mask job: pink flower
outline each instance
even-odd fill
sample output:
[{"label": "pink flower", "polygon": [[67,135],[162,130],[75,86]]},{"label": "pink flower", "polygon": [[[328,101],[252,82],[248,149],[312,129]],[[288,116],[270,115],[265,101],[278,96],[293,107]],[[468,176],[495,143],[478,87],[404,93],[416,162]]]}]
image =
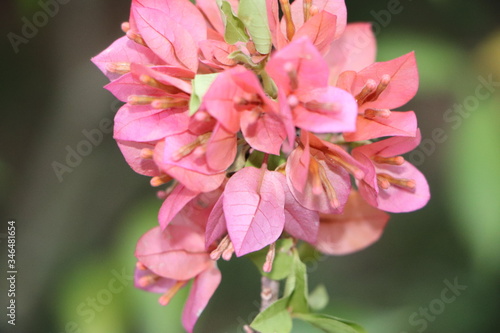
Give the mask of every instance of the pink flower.
[{"label": "pink flower", "polygon": [[430,198],[430,193],[427,181],[420,171],[404,159],[401,155],[417,147],[421,140],[420,131],[417,131],[417,137],[394,137],[356,148],[353,151],[353,156],[364,165],[367,171],[364,178],[358,182],[360,192],[367,202],[373,206],[386,211],[398,213],[399,212],[407,212],[419,209],[426,205]]},{"label": "pink flower", "polygon": [[161,231],[160,227],[153,228],[144,235],[138,242],[135,254],[138,260],[135,276],[135,286],[148,291],[164,294],[159,299],[160,304],[167,305],[174,295],[191,280],[194,280],[183,313],[182,321],[184,327],[188,332],[192,332],[198,318],[217,288],[221,280],[221,275],[214,261],[212,261],[205,250],[203,233],[193,228],[177,225],[171,225],[165,231]]}]

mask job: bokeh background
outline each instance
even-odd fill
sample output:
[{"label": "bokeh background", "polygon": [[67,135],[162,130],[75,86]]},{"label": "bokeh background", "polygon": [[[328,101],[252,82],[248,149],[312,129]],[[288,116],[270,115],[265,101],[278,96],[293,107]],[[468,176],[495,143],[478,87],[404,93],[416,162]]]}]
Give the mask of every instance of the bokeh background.
[{"label": "bokeh background", "polygon": [[[0,13],[1,37],[0,205],[1,209],[1,310],[6,307],[5,276],[7,219],[17,220],[17,319],[15,328],[6,324],[6,315],[1,313],[0,332],[93,333],[181,333],[180,316],[186,292],[182,292],[165,308],[157,304],[157,296],[133,289],[130,277],[134,263],[133,252],[137,239],[156,223],[156,213],[160,204],[146,178],[133,173],[125,163],[110,134],[100,130],[104,137],[58,178],[54,169],[54,162],[65,164],[69,149],[74,149],[85,140],[84,132],[99,128],[113,117],[120,104],[102,87],[108,81],[88,60],[121,36],[120,23],[128,19],[129,0],[59,0],[58,12],[44,20],[40,13],[46,0],[3,0]],[[324,311],[362,323],[372,333],[454,332],[498,332],[498,314],[500,310],[500,176],[500,2],[493,0],[346,0],[350,21],[373,21],[377,32],[379,61],[388,60],[415,50],[421,79],[419,94],[404,110],[416,110],[424,140],[418,151],[409,157],[427,175],[432,191],[432,200],[423,210],[407,214],[394,214],[381,240],[367,250],[349,256],[321,258],[320,263],[309,267],[311,288],[323,282],[330,295],[330,306]],[[250,322],[259,300],[259,280],[257,271],[247,259],[221,263],[223,282],[197,325],[197,332],[241,332],[242,324]],[[452,301],[443,303],[442,292],[450,283],[462,286]],[[35,19],[42,25],[23,36],[23,25]],[[9,32],[25,38],[15,49],[9,40]],[[297,323],[293,332],[318,332],[313,328]],[[399,8],[388,16],[390,8]]]}]

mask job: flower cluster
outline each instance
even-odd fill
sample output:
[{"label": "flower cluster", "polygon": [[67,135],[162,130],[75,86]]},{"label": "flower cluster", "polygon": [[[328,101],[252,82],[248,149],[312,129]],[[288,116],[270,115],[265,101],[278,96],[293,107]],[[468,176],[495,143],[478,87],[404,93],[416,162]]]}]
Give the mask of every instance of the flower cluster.
[{"label": "flower cluster", "polygon": [[229,261],[234,252],[238,257],[271,246],[263,271],[272,271],[274,244],[281,237],[292,237],[309,243],[325,254],[345,254],[362,249],[379,238],[388,220],[387,212],[406,212],[422,208],[429,199],[429,188],[423,175],[401,156],[416,147],[421,139],[413,111],[391,111],[407,103],[418,90],[418,75],[413,52],[388,62],[375,62],[375,40],[368,23],[346,24],[345,0],[282,0],[197,0],[195,5],[188,0],[132,0],[130,20],[121,26],[125,34],[92,60],[112,81],[105,87],[124,103],[115,117],[114,137],[127,162],[137,173],[151,177],[151,186],[168,185],[160,193],[164,201],[159,213],[159,226],[144,234],[137,247],[136,286],[150,291],[163,293],[159,302],[164,304],[190,280],[194,280],[182,320],[189,333],[222,278],[214,262],[221,257]]}]

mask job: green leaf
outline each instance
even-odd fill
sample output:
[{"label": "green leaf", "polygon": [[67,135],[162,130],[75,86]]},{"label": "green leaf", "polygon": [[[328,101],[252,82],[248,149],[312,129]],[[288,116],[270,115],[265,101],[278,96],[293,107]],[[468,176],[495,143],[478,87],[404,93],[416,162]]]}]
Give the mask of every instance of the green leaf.
[{"label": "green leaf", "polygon": [[321,314],[308,314],[296,313],[293,317],[306,321],[322,330],[327,333],[366,333],[366,331],[360,326],[356,324],[342,319],[327,315]]},{"label": "green leaf", "polygon": [[292,329],[292,319],[287,309],[288,298],[283,298],[276,301],[267,308],[262,312],[257,315],[257,316],[250,325],[254,329],[262,333],[290,333]]},{"label": "green leaf", "polygon": [[327,305],[329,301],[329,296],[325,286],[323,284],[319,284],[309,295],[309,297],[308,301],[310,306],[312,310],[318,311],[324,309]]},{"label": "green leaf", "polygon": [[265,276],[273,280],[281,280],[289,276],[292,270],[293,257],[292,254],[291,249],[293,245],[293,239],[287,238],[289,239],[281,239],[276,242],[276,253],[275,258],[273,264],[273,268],[271,272],[267,273],[263,272],[262,268],[265,262],[266,257],[268,249],[268,247],[262,250],[252,253],[247,256],[251,259],[257,267],[263,276]]},{"label": "green leaf", "polygon": [[218,74],[217,72],[212,74],[201,74],[195,75],[195,77],[192,81],[192,92],[191,97],[189,103],[189,111],[190,109],[189,115],[193,115],[198,110],[201,103],[203,97]]},{"label": "green leaf", "polygon": [[294,312],[305,313],[309,312],[308,297],[307,270],[305,264],[301,261],[297,251],[295,249],[293,259],[293,271],[288,278],[286,282],[285,287],[284,293],[285,297],[289,296],[290,300],[288,306]]},{"label": "green leaf", "polygon": [[238,16],[242,22],[243,22],[251,36],[257,51],[262,54],[266,54],[270,53],[272,44],[271,36],[267,16],[266,0],[239,0]]},{"label": "green leaf", "polygon": [[250,39],[246,31],[243,23],[238,17],[234,15],[231,6],[227,1],[223,1],[221,6],[221,10],[224,14],[225,28],[225,33],[224,38],[226,42],[230,44],[234,44],[239,41],[246,42]]}]

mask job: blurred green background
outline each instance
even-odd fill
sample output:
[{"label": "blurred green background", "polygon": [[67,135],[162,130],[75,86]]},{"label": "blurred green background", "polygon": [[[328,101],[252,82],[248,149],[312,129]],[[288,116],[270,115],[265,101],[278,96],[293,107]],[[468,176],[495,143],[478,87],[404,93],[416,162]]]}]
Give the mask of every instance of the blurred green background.
[{"label": "blurred green background", "polygon": [[[112,119],[120,104],[102,87],[108,81],[88,60],[121,36],[120,23],[128,19],[129,0],[60,0],[58,11],[44,22],[39,13],[47,0],[5,0],[1,14],[2,39],[0,68],[2,87],[0,93],[2,104],[0,173],[1,243],[2,253],[6,253],[5,233],[8,219],[16,218],[18,231],[17,326],[6,325],[5,314],[1,314],[0,332],[95,333],[181,333],[180,316],[186,292],[182,292],[165,308],[156,303],[158,295],[134,290],[130,277],[134,263],[133,251],[138,238],[156,223],[156,213],[160,204],[146,178],[133,173],[125,163],[110,134],[104,134],[102,142],[92,146],[89,153],[58,178],[53,168],[54,161],[64,164],[69,149],[75,149],[85,138],[83,132],[98,128],[103,119]],[[330,306],[325,312],[357,321],[373,333],[454,332],[498,332],[498,314],[500,310],[500,153],[500,2],[493,0],[346,0],[350,21],[374,21],[376,28],[380,62],[415,50],[421,78],[419,94],[404,110],[416,110],[424,140],[417,153],[409,156],[428,178],[432,192],[431,202],[419,212],[393,215],[381,240],[367,250],[348,256],[322,258],[318,266],[310,266],[310,287],[324,283],[330,295]],[[252,320],[259,297],[259,274],[249,261],[242,259],[220,264],[224,279],[197,326],[197,332],[241,332],[242,325]],[[25,22],[36,18],[41,25],[14,48],[8,37],[11,32],[21,37]],[[443,301],[442,290],[456,283],[463,286],[448,303]],[[6,309],[6,280],[3,276],[0,308]],[[311,327],[297,323],[293,332],[317,332]],[[386,15],[395,3],[399,3],[397,12]],[[1,255],[2,271],[7,256]]]}]

